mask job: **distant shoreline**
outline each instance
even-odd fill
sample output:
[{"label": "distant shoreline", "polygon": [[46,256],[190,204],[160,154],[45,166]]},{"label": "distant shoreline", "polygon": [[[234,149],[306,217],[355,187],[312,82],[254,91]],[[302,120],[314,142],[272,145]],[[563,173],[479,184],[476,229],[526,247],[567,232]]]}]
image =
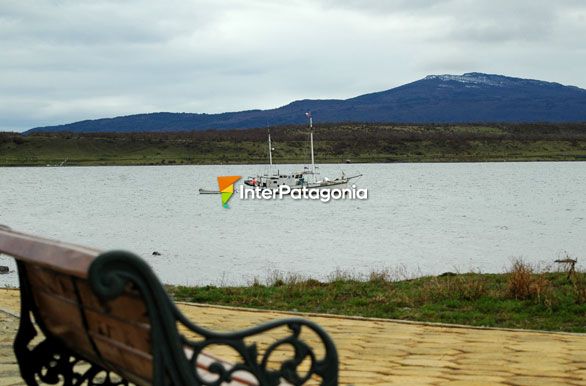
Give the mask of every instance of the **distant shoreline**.
[{"label": "distant shoreline", "polygon": [[[586,123],[580,124],[549,124],[477,125],[393,125],[357,124],[327,125],[316,130],[315,152],[319,164],[482,162],[586,161]],[[24,136],[18,133],[0,133],[0,166],[111,166],[176,165],[228,165],[263,164],[268,162],[267,129],[164,133],[41,133]],[[271,129],[274,150],[272,159],[279,164],[306,164],[309,158],[306,127],[292,126]]]},{"label": "distant shoreline", "polygon": [[[319,165],[347,165],[376,164],[434,164],[457,163],[529,163],[556,162],[566,162],[570,163],[577,162],[586,162],[586,159],[544,159],[532,160],[516,159],[494,160],[478,160],[472,161],[458,160],[446,161],[448,160],[434,161],[415,161],[379,162],[375,161],[371,162],[357,162],[353,163],[335,162],[320,162]],[[263,165],[263,162],[254,163],[246,162],[241,163],[219,163],[165,164],[127,164],[123,163],[93,164],[72,164],[61,166],[50,166],[38,164],[1,164],[0,168],[31,168],[42,167],[53,168],[64,167],[68,168],[79,167],[121,167],[134,166],[138,167],[159,166],[220,166],[224,165],[231,166],[240,166],[249,165],[254,166]],[[281,163],[278,165],[304,165],[308,162],[289,162],[287,163]]]}]

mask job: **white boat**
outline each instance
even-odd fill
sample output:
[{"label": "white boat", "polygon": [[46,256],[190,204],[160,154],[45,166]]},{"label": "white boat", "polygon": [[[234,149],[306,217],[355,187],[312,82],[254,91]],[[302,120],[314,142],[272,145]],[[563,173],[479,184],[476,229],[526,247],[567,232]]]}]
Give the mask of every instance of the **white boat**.
[{"label": "white boat", "polygon": [[199,194],[220,194],[221,192],[217,190],[212,190],[200,188],[199,190]]},{"label": "white boat", "polygon": [[254,177],[248,177],[243,183],[251,188],[272,189],[278,189],[279,186],[286,185],[293,189],[300,189],[304,187],[311,189],[341,189],[347,187],[349,181],[356,179],[362,176],[361,174],[348,177],[342,172],[340,177],[334,179],[324,178],[319,181],[317,177],[319,174],[318,169],[315,164],[314,154],[312,117],[310,112],[305,113],[309,120],[311,160],[311,168],[306,167],[301,171],[286,173],[274,172],[272,158],[272,146],[270,132],[268,134],[269,158],[269,172],[265,174]]},{"label": "white boat", "polygon": [[264,174],[260,174],[254,177],[248,177],[244,182],[245,185],[255,188],[268,189],[276,189],[280,186],[285,185],[292,187],[302,187],[305,183],[305,175],[309,173],[306,167],[304,170],[290,173],[282,173],[277,169],[275,173],[272,157],[272,151],[273,151],[271,138],[269,129],[268,133],[269,161],[269,170]]},{"label": "white boat", "polygon": [[[220,194],[222,193],[218,190],[216,190],[206,189],[200,188],[199,190],[199,194]],[[234,189],[234,193],[236,193],[239,191],[236,189]]]}]

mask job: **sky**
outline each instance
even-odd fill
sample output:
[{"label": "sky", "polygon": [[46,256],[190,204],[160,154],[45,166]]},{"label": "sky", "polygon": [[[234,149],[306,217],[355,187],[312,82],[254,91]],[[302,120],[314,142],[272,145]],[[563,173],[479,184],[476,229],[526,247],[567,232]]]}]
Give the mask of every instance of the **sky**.
[{"label": "sky", "polygon": [[206,113],[275,108],[299,99],[342,99],[391,88],[420,79],[429,74],[460,74],[468,72],[483,72],[551,81],[586,88],[586,1],[580,0],[445,0],[272,0],[148,1],[126,0],[0,0],[0,131],[22,131],[33,127],[73,122],[81,120],[160,111]]}]

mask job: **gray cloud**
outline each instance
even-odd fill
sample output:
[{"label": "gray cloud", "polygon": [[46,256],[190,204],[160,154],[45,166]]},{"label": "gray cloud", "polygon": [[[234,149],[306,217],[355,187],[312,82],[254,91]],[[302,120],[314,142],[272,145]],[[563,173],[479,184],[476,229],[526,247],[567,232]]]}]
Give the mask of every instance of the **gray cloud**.
[{"label": "gray cloud", "polygon": [[586,60],[582,36],[586,36],[586,3],[576,0],[559,1],[523,0],[519,1],[427,0],[376,1],[372,0],[272,1],[250,0],[209,1],[67,0],[5,0],[0,3],[0,130],[21,130],[36,126],[109,116],[156,111],[215,112],[277,107],[298,98],[345,98],[385,89],[418,79],[430,73],[456,73],[480,71],[549,80],[586,87],[582,73]]},{"label": "gray cloud", "polygon": [[407,13],[415,11],[433,12],[437,7],[441,7],[452,2],[449,0],[398,0],[390,1],[368,0],[322,0],[323,7],[336,8],[345,8],[354,11],[361,11],[377,15],[381,15],[401,13]]}]

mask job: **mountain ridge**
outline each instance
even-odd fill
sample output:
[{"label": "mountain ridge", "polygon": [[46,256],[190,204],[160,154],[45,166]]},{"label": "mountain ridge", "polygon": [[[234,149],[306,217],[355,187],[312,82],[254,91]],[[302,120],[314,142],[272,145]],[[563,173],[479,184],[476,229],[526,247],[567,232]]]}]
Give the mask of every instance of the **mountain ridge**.
[{"label": "mountain ridge", "polygon": [[401,123],[469,123],[473,122],[512,123],[545,122],[557,123],[586,121],[586,89],[552,82],[476,72],[460,74],[429,75],[421,79],[387,90],[369,93],[346,99],[307,99],[297,100],[280,107],[264,110],[258,109],[214,114],[157,112],[81,121],[67,124],[32,128],[25,133],[62,131],[83,132],[196,131],[212,129],[241,129],[292,124],[304,124],[306,111],[312,111],[317,121],[330,123],[345,122],[380,123],[388,122]]}]

